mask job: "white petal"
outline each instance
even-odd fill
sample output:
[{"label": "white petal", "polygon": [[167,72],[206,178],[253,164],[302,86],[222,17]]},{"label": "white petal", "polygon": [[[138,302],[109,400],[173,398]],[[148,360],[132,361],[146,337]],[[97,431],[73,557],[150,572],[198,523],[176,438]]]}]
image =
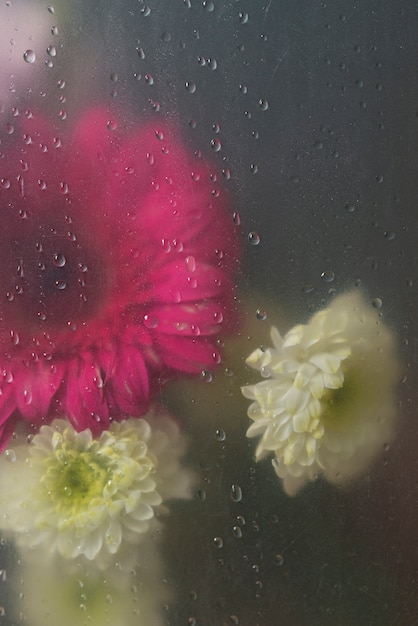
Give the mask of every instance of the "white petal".
[{"label": "white petal", "polygon": [[315,354],[310,357],[310,362],[318,367],[322,371],[328,374],[335,374],[339,369],[341,365],[341,358],[334,354],[326,353],[318,353],[320,354]]}]

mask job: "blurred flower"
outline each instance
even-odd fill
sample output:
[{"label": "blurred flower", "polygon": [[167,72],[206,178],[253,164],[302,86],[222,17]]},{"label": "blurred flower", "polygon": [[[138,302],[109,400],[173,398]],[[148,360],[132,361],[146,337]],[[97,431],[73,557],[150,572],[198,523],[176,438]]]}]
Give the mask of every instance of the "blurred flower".
[{"label": "blurred flower", "polygon": [[189,498],[192,479],[189,472],[181,468],[180,463],[185,445],[177,425],[170,417],[155,412],[140,420],[133,418],[120,422],[115,422],[95,440],[89,430],[77,433],[67,420],[54,420],[51,425],[43,426],[30,444],[20,444],[0,456],[0,497],[1,507],[0,528],[16,534],[16,544],[23,549],[25,557],[37,548],[36,557],[45,556],[94,561],[94,568],[102,569],[117,563],[131,567],[132,546],[141,542],[157,512],[164,512],[160,504],[170,498]]},{"label": "blurred flower", "polygon": [[164,573],[160,555],[153,542],[145,541],[141,546],[140,551],[145,557],[143,566],[134,571],[114,576],[112,570],[103,574],[81,564],[74,571],[63,569],[60,562],[51,563],[42,561],[40,574],[40,562],[23,560],[15,585],[24,585],[24,591],[12,604],[11,609],[17,622],[22,620],[22,614],[26,616],[32,626],[74,626],[75,624],[95,626],[103,626],[107,624],[116,624],[120,626],[159,626],[164,623],[162,612],[163,605],[171,599],[168,587],[164,582]]},{"label": "blurred flower", "polygon": [[367,468],[371,460],[391,438],[395,411],[394,386],[398,377],[398,365],[392,336],[382,323],[376,310],[366,304],[356,291],[336,298],[328,308],[315,314],[307,324],[295,326],[282,338],[276,329],[272,328],[271,337],[275,347],[255,350],[247,360],[248,365],[259,371],[266,380],[242,388],[243,395],[253,401],[247,413],[253,422],[246,433],[250,437],[261,436],[256,453],[257,461],[272,452],[275,456],[273,463],[276,473],[283,481],[285,491],[292,496],[307,482],[321,475],[331,482],[340,483],[346,481]]},{"label": "blurred flower", "polygon": [[147,410],[150,394],[159,389],[161,381],[179,372],[196,373],[215,367],[220,361],[216,338],[234,322],[233,276],[237,265],[237,231],[226,209],[224,195],[214,187],[207,165],[188,156],[171,130],[154,125],[121,129],[116,120],[101,110],[93,110],[82,116],[71,135],[62,137],[60,129],[29,113],[15,120],[24,127],[3,141],[0,165],[0,203],[2,210],[0,297],[0,442],[4,444],[13,429],[18,415],[35,424],[65,414],[78,431],[89,427],[96,435],[114,419],[141,415]]}]

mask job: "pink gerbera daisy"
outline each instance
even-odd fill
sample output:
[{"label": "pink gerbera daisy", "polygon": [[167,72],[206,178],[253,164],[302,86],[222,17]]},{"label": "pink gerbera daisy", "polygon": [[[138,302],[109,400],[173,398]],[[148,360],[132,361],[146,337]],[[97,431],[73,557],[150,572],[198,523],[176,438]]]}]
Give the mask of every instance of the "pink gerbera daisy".
[{"label": "pink gerbera daisy", "polygon": [[2,222],[0,237],[0,444],[5,444],[19,416],[37,425],[64,412],[78,431],[89,428],[98,433],[112,420],[145,413],[151,391],[161,379],[179,372],[198,373],[219,364],[218,334],[234,321],[233,276],[236,270],[238,251],[236,227],[226,209],[224,195],[214,188],[210,169],[202,161],[187,154],[172,130],[155,124],[121,129],[104,110],[91,110],[80,119],[70,134],[65,135],[37,115],[26,114],[0,147],[0,203]]}]

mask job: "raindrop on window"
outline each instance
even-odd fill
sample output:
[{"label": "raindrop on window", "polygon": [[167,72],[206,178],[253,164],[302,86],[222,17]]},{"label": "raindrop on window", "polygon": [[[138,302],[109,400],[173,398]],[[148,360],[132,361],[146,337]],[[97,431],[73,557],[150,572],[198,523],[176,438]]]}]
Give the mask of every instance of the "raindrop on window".
[{"label": "raindrop on window", "polygon": [[36,55],[34,51],[30,49],[29,49],[25,51],[23,55],[23,58],[26,63],[33,64],[36,60]]}]

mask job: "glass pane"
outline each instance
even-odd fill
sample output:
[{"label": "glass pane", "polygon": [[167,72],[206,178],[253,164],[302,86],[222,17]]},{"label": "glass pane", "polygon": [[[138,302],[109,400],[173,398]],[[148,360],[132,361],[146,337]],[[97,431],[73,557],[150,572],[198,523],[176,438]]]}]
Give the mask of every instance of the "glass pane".
[{"label": "glass pane", "polygon": [[0,611],[2,624],[240,625],[335,626],[412,624],[418,612],[415,593],[417,500],[414,409],[416,369],[416,201],[418,190],[414,154],[417,141],[416,70],[417,6],[410,0],[397,3],[305,0],[170,0],[82,2],[11,0],[0,5],[0,203],[2,218],[0,261],[0,494],[1,506]]}]

